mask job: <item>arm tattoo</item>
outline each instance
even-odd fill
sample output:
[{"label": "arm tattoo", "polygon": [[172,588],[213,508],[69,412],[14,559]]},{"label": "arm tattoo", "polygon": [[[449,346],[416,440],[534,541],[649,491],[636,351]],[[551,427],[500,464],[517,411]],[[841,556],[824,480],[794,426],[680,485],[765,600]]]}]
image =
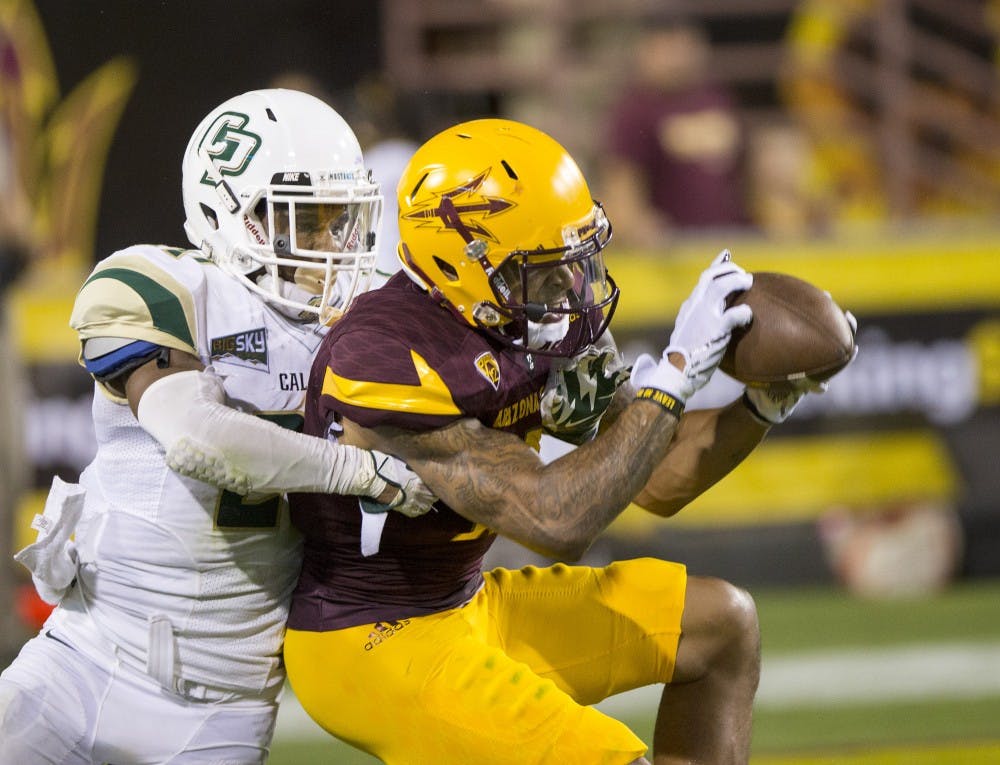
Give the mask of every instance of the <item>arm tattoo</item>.
[{"label": "arm tattoo", "polygon": [[376,447],[402,457],[441,499],[462,516],[486,526],[530,548],[555,557],[579,557],[607,525],[632,501],[666,452],[678,421],[655,404],[640,401],[629,405],[601,436],[545,466],[535,452],[516,436],[487,428],[473,420],[463,420],[438,430],[420,433],[381,429],[376,432]]}]

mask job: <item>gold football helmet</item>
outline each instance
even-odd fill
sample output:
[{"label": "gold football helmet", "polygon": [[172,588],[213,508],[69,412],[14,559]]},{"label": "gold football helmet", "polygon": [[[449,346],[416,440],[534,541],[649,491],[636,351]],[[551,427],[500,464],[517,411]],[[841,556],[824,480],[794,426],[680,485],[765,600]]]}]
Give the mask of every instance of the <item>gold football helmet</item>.
[{"label": "gold football helmet", "polygon": [[502,119],[484,119],[459,124],[432,137],[413,155],[398,184],[400,242],[398,255],[408,275],[462,319],[511,345],[546,355],[572,355],[604,332],[617,303],[619,291],[605,269],[602,251],[610,239],[611,227],[600,204],[594,201],[580,169],[563,147],[545,133],[521,123]]}]

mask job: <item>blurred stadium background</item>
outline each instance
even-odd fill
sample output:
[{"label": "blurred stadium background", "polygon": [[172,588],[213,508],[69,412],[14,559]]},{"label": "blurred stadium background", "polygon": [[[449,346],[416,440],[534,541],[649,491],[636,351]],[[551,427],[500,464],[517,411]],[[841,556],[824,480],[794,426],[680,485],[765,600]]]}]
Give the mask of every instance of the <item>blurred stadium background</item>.
[{"label": "blurred stadium background", "polygon": [[[602,126],[623,79],[631,39],[652,14],[681,10],[703,25],[712,44],[711,71],[734,92],[751,139],[752,226],[685,232],[660,251],[612,247],[608,265],[624,291],[615,332],[628,357],[662,344],[678,305],[708,257],[727,246],[748,270],[783,270],[821,285],[859,318],[861,355],[825,396],[806,401],[741,468],[671,521],[652,519],[631,507],[594,548],[588,562],[652,553],[747,586],[759,600],[764,634],[764,669],[755,730],[754,763],[1000,763],[1000,197],[1000,3],[994,0],[551,0],[392,0],[350,4],[300,0],[137,4],[128,0],[0,0],[0,287],[3,297],[0,375],[0,667],[7,664],[44,614],[10,554],[26,543],[53,474],[73,481],[93,453],[88,380],[76,363],[77,345],[66,323],[75,291],[94,260],[133,242],[183,244],[179,160],[190,131],[206,111],[237,92],[277,83],[296,83],[326,98],[349,119],[367,146],[394,128],[418,140],[457,120],[498,114],[528,121],[554,134],[582,164],[599,199]],[[275,739],[273,763],[374,762],[320,733],[288,696]],[[641,691],[605,703],[648,737],[652,697]],[[491,562],[512,566],[541,561],[518,547],[498,544]],[[704,404],[733,394],[722,379],[703,396]]]}]

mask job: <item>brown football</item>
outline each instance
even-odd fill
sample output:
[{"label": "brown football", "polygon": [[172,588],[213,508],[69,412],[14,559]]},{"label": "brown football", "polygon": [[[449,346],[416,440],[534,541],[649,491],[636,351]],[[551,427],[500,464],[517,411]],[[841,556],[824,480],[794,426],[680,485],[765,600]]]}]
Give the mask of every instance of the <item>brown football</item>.
[{"label": "brown football", "polygon": [[750,289],[731,298],[729,305],[748,304],[753,312],[753,320],[748,327],[735,330],[720,366],[725,373],[746,384],[776,383],[807,377],[816,382],[824,381],[846,366],[854,354],[854,332],[843,311],[826,292],[803,280],[786,274],[770,272],[756,272]]}]

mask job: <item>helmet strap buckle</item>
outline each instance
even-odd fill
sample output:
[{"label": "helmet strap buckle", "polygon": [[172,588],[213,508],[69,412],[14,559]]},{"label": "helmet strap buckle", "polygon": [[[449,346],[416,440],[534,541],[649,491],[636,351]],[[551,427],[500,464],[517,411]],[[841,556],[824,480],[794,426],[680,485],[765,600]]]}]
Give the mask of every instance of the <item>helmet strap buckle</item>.
[{"label": "helmet strap buckle", "polygon": [[505,317],[493,306],[485,302],[478,302],[473,309],[473,318],[480,324],[489,327],[496,327],[505,322]]},{"label": "helmet strap buckle", "polygon": [[464,246],[464,254],[471,260],[482,260],[487,254],[488,250],[488,246],[485,240],[481,239],[473,239]]},{"label": "helmet strap buckle", "polygon": [[240,205],[235,194],[230,186],[224,179],[220,179],[215,185],[216,192],[229,213],[234,214],[240,209]]}]

